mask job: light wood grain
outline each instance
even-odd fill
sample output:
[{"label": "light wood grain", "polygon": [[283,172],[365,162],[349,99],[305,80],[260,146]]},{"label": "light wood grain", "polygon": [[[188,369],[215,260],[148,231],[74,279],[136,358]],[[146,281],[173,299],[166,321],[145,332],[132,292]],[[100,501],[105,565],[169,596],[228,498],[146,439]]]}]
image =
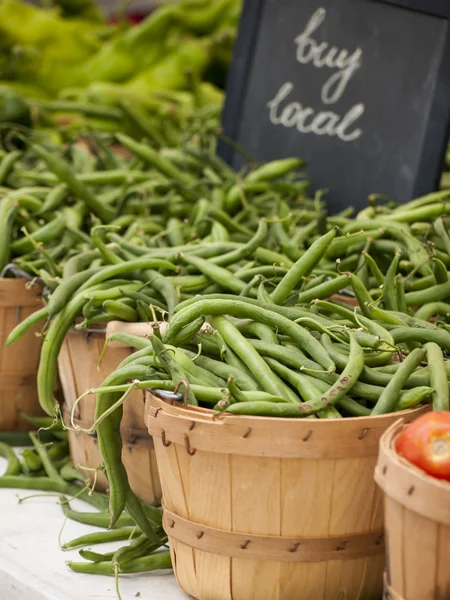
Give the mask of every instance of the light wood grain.
[{"label": "light wood grain", "polygon": [[404,425],[402,419],[389,428],[380,441],[380,451],[374,478],[385,494],[385,520],[388,554],[388,576],[389,594],[393,600],[447,600],[450,596],[450,484],[428,476],[399,456],[395,450],[395,442]]},{"label": "light wood grain", "polygon": [[[58,361],[61,384],[64,392],[65,401],[63,413],[65,423],[70,426],[70,414],[77,398],[86,391],[100,386],[108,375],[113,372],[121,361],[130,355],[132,349],[124,346],[108,347],[99,367],[98,362],[104,347],[105,332],[85,333],[81,331],[71,330],[64,340]],[[142,392],[136,391],[125,401],[121,429],[121,433],[123,445],[122,458],[133,491],[146,502],[153,502],[161,498],[161,489],[153,445],[144,421],[144,397]],[[71,455],[74,464],[91,483],[94,479],[95,473],[91,470],[99,467],[102,461],[96,437],[83,432],[72,431],[68,432]],[[75,423],[84,430],[89,429],[94,422],[95,404],[95,396],[91,395],[82,399],[75,409]],[[104,472],[97,472],[97,489],[105,491],[109,486]]]},{"label": "light wood grain", "polygon": [[[383,520],[383,497],[373,481],[379,439],[384,430],[397,419],[396,415],[363,419],[311,421],[237,417],[215,418],[213,411],[169,403],[147,392],[147,423],[153,438],[161,476],[164,505],[174,515],[166,514],[164,521],[176,561],[175,572],[181,587],[188,593],[201,600],[379,600],[382,594],[384,561],[382,528]],[[313,537],[312,545],[328,544],[328,551],[306,550]],[[356,553],[351,554],[352,545],[359,535],[364,539]],[[180,517],[188,522],[185,530],[180,531]],[[409,420],[419,413],[420,411],[408,413]],[[287,549],[284,543],[287,539],[291,545]],[[291,544],[296,538],[299,545]]]},{"label": "light wood grain", "polygon": [[37,286],[27,287],[24,281],[19,279],[0,279],[0,431],[15,431],[35,429],[35,427],[19,417],[17,412],[21,411],[31,416],[42,416],[43,412],[39,405],[37,392],[36,379],[42,342],[42,338],[37,336],[42,327],[42,323],[37,325],[26,333],[22,338],[9,347],[5,346],[6,339],[17,324],[42,306],[42,301],[40,296],[41,288]]}]

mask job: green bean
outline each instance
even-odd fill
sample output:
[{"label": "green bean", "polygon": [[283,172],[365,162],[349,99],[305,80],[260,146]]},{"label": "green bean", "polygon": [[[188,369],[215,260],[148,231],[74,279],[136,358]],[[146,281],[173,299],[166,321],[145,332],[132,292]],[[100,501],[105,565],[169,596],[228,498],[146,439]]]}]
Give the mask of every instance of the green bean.
[{"label": "green bean", "polygon": [[[109,528],[110,522],[110,515],[106,512],[83,512],[72,509],[65,496],[61,496],[60,501],[63,511],[67,518],[77,522],[103,528]],[[126,514],[122,514],[120,518],[114,524],[113,528],[117,528],[129,526],[134,526],[135,524],[132,518]]]},{"label": "green bean", "polygon": [[301,409],[302,405],[290,403],[259,401],[251,401],[249,402],[239,402],[228,406],[225,410],[226,413],[241,415],[256,416],[263,416],[283,418],[299,418],[303,416]]},{"label": "green bean", "polygon": [[437,283],[434,274],[424,277],[411,282],[407,282],[407,286],[408,290],[413,291],[417,291],[427,289]]},{"label": "green bean", "polygon": [[191,387],[186,385],[187,378],[184,370],[174,359],[171,351],[167,349],[161,340],[157,336],[153,335],[151,341],[153,348],[163,367],[170,376],[175,385],[184,384],[186,389],[186,396],[189,404],[197,405],[198,403],[192,390]]},{"label": "green bean", "polygon": [[156,148],[164,147],[164,139],[151,120],[147,117],[145,113],[138,108],[134,103],[124,100],[123,99],[120,103],[121,108],[125,113],[139,128],[145,136],[149,139]]},{"label": "green bean", "polygon": [[[39,401],[44,411],[50,416],[54,416],[57,405],[53,397],[54,390],[57,376],[57,359],[64,337],[86,301],[83,294],[80,293],[73,297],[63,310],[58,314],[52,323],[48,331],[42,346],[40,362],[37,377],[37,382]],[[17,328],[11,333],[17,338]],[[88,281],[92,280],[94,277],[98,277],[101,273],[92,276]]]},{"label": "green bean", "polygon": [[436,284],[446,283],[449,279],[447,269],[443,262],[436,257],[433,257],[432,262],[433,260],[433,273],[435,278]]},{"label": "green bean", "polygon": [[282,333],[290,336],[293,341],[308,352],[308,354],[325,369],[333,371],[336,367],[321,345],[307,330],[278,313],[270,308],[260,308],[258,301],[250,304],[241,300],[216,300],[206,299],[197,301],[192,305],[179,312],[173,317],[166,335],[166,342],[169,343],[182,328],[194,319],[202,315],[222,315],[227,314],[239,318],[249,318],[278,329]]},{"label": "green bean", "polygon": [[447,283],[439,284],[428,288],[424,290],[409,292],[405,294],[405,299],[407,306],[421,306],[433,302],[441,301],[450,297],[450,279]]},{"label": "green bean", "polygon": [[11,249],[11,239],[12,231],[18,207],[17,202],[8,197],[0,199],[0,271],[5,267],[9,260]]},{"label": "green bean", "polygon": [[450,410],[449,385],[445,369],[443,353],[439,345],[434,342],[429,342],[425,345],[430,378],[430,384],[433,389],[432,395],[433,409],[439,411]]},{"label": "green bean", "polygon": [[19,460],[16,454],[12,448],[7,444],[3,442],[0,442],[0,455],[8,461],[7,467],[3,475],[6,476],[18,476],[21,472],[21,465]]},{"label": "green bean", "polygon": [[66,228],[66,220],[61,214],[53,220],[46,224],[36,231],[32,233],[27,237],[14,241],[11,245],[12,251],[17,254],[23,254],[32,251],[34,247],[34,243],[43,242],[47,242],[58,238]]},{"label": "green bean", "polygon": [[395,407],[395,411],[407,410],[411,409],[424,402],[433,392],[433,388],[426,386],[420,386],[409,390],[403,391],[400,395],[399,400]]},{"label": "green bean", "polygon": [[217,221],[223,225],[228,231],[233,232],[241,233],[248,237],[252,237],[252,231],[238,223],[222,210],[214,208],[208,210],[207,214],[212,220]]},{"label": "green bean", "polygon": [[416,348],[406,358],[394,375],[389,383],[384,389],[372,411],[372,415],[379,415],[393,412],[398,401],[401,392],[406,382],[416,368],[420,365],[426,354],[426,349],[422,348]]},{"label": "green bean", "polygon": [[90,265],[91,265],[92,261],[99,257],[100,255],[97,249],[93,250],[90,250],[78,253],[66,261],[63,270],[63,279],[65,280],[77,273],[78,273]]},{"label": "green bean", "polygon": [[261,219],[258,224],[258,228],[254,235],[247,243],[236,249],[224,254],[212,258],[211,262],[220,266],[225,266],[236,263],[245,258],[264,243],[267,235],[267,223],[265,219]]},{"label": "green bean", "polygon": [[[136,573],[145,572],[162,569],[170,569],[172,566],[170,552],[161,552],[135,559],[121,565],[120,571],[124,573]],[[86,573],[104,575],[115,575],[115,568],[112,563],[104,562],[98,563],[86,562],[78,563],[69,561],[65,564],[72,570],[79,573]]]},{"label": "green bean", "polygon": [[[358,417],[369,416],[371,412],[370,410],[352,398],[346,395],[344,395],[338,400],[337,405],[340,409],[344,411],[349,415]],[[320,392],[326,392],[329,386],[326,382],[306,373],[302,374],[303,379],[310,382]],[[322,412],[321,410],[318,414],[319,417]]]},{"label": "green bean", "polygon": [[81,285],[87,281],[90,277],[101,270],[101,268],[92,268],[74,274],[63,281],[50,296],[48,304],[48,315],[50,319],[62,310],[74,293],[77,292]]},{"label": "green bean", "polygon": [[109,207],[102,204],[89,190],[87,186],[78,179],[67,162],[63,159],[49,152],[40,146],[33,144],[32,148],[45,163],[49,169],[53,172],[61,183],[65,183],[73,194],[84,201],[90,210],[91,210],[104,222],[110,222],[115,216],[113,210]]},{"label": "green bean", "polygon": [[181,258],[186,262],[194,266],[202,273],[212,280],[219,284],[220,286],[237,294],[241,293],[245,287],[245,283],[233,275],[232,272],[226,269],[200,257],[187,254],[180,254]]},{"label": "green bean", "polygon": [[397,250],[393,259],[387,271],[385,280],[383,288],[383,304],[385,309],[390,310],[398,310],[395,286],[395,276],[396,276],[400,259],[402,253],[400,249]]},{"label": "green bean", "polygon": [[[175,309],[179,302],[179,293],[174,284],[171,283],[168,278],[163,276],[155,270],[149,269],[144,272],[148,282],[152,287],[155,290],[163,297],[167,307],[167,311],[170,317],[174,313]],[[156,269],[157,265],[155,265]]]},{"label": "green bean", "polygon": [[441,315],[448,316],[450,313],[450,305],[442,302],[431,302],[420,307],[415,314],[417,319],[421,319],[427,321],[432,317],[439,314]]},{"label": "green bean", "polygon": [[221,359],[225,361],[226,364],[230,366],[246,373],[249,377],[253,378],[252,374],[246,365],[224,340],[219,331],[214,331],[213,336],[216,342],[219,349],[219,355]]},{"label": "green bean", "polygon": [[106,229],[110,226],[97,225],[99,226],[94,226],[91,230],[91,237],[94,244],[98,250],[103,260],[107,264],[120,264],[124,262],[111,248],[106,245],[101,236],[99,232]]},{"label": "green bean", "polygon": [[238,386],[244,391],[254,391],[258,390],[258,385],[254,379],[245,372],[236,367],[231,366],[202,355],[196,357],[194,353],[186,350],[184,350],[191,359],[195,358],[195,362],[202,368],[207,370],[226,381],[229,376],[233,376]]},{"label": "green bean", "polygon": [[137,537],[141,535],[141,531],[135,527],[127,527],[103,532],[99,532],[83,535],[62,545],[63,550],[73,549],[82,546],[90,546],[96,544],[125,540]]},{"label": "green bean", "polygon": [[425,206],[429,204],[434,204],[438,201],[442,200],[446,200],[450,194],[448,190],[443,190],[431,193],[411,201],[405,204],[398,206],[395,211],[396,214],[399,214],[405,211],[409,211],[413,208],[417,208]]},{"label": "green bean", "polygon": [[155,306],[165,311],[165,305],[159,300],[140,291],[136,291],[129,289],[120,290],[124,296],[131,299],[137,300],[144,302],[148,306]]},{"label": "green bean", "polygon": [[232,398],[238,402],[253,402],[257,401],[281,403],[286,403],[289,401],[285,398],[280,396],[275,396],[269,393],[260,391],[254,392],[250,395],[247,391],[247,393],[240,390],[235,381],[233,376],[230,376],[227,383],[227,386]]},{"label": "green bean", "polygon": [[[387,386],[391,379],[391,374],[386,372],[382,372],[372,368],[365,366],[362,371],[360,377],[360,381],[377,386]],[[347,362],[347,356],[339,352],[337,348],[331,343],[331,340],[328,335],[323,334],[321,339],[324,346],[336,364],[338,368],[344,369]],[[427,375],[416,372],[410,376],[405,384],[405,387],[425,386],[429,384],[429,378]]]},{"label": "green bean", "polygon": [[297,301],[298,304],[304,304],[317,299],[322,299],[331,297],[334,294],[340,291],[348,285],[350,278],[349,274],[344,274],[316,286],[316,287],[306,291],[303,291],[298,294]]},{"label": "green bean", "polygon": [[249,369],[256,381],[271,395],[284,398],[289,401],[295,401],[292,396],[287,392],[287,388],[271,370],[266,363],[254,349],[245,337],[236,329],[232,323],[222,316],[216,316],[211,319],[211,323],[219,332],[229,346],[241,359]]},{"label": "green bean", "polygon": [[136,155],[152,165],[163,174],[169,178],[185,186],[194,184],[196,181],[193,176],[180,170],[171,162],[159,154],[149,146],[140,143],[125,135],[120,133],[116,133],[116,137],[120,143]]},{"label": "green bean", "polygon": [[444,349],[450,352],[450,333],[441,329],[426,329],[406,327],[400,327],[390,331],[396,344],[404,342],[409,342],[411,341],[423,343],[430,342],[434,342]]},{"label": "green bean", "polygon": [[126,305],[125,303],[113,300],[106,300],[103,304],[104,310],[114,315],[119,319],[123,321],[130,322],[136,322],[138,319],[138,314],[136,310]]},{"label": "green bean", "polygon": [[254,258],[261,262],[271,265],[276,266],[281,266],[289,269],[295,264],[287,256],[266,248],[259,247],[255,250],[253,254]]},{"label": "green bean", "polygon": [[287,158],[269,162],[250,172],[246,178],[246,181],[251,183],[262,182],[266,182],[284,175],[305,165],[303,160],[296,158]]},{"label": "green bean", "polygon": [[28,331],[33,327],[43,320],[49,318],[49,311],[47,306],[33,312],[16,326],[11,332],[8,336],[5,345],[8,346],[12,344],[23,336]]},{"label": "green bean", "polygon": [[364,248],[368,240],[372,241],[382,236],[384,232],[383,228],[378,230],[364,231],[352,234],[347,234],[341,237],[332,240],[325,253],[325,256],[330,259],[343,256],[348,249],[357,244],[364,243]]},{"label": "green bean", "polygon": [[274,305],[275,304],[272,299],[270,295],[267,291],[265,287],[264,282],[262,282],[259,286],[257,292],[257,299],[262,303],[270,305]]},{"label": "green bean", "polygon": [[408,310],[405,298],[405,287],[404,282],[402,276],[398,274],[395,280],[395,287],[397,306],[399,311],[407,316]]},{"label": "green bean", "polygon": [[272,344],[279,344],[278,338],[276,334],[271,328],[266,325],[253,321],[249,322],[243,322],[237,325],[238,329],[247,336],[256,337],[262,340]]},{"label": "green bean", "polygon": [[22,155],[22,152],[16,150],[8,153],[3,157],[0,163],[0,186],[4,183],[11,171],[15,163],[19,160]]},{"label": "green bean", "polygon": [[313,267],[319,262],[329,245],[336,235],[336,229],[332,230],[314,242],[301,258],[292,266],[272,293],[271,298],[277,304],[282,304],[288,297],[304,276],[308,274]]},{"label": "green bean", "polygon": [[111,552],[102,554],[88,550],[82,549],[78,551],[81,557],[87,560],[95,563],[108,562],[113,558],[115,552]]},{"label": "green bean", "polygon": [[66,198],[68,193],[68,187],[65,183],[61,183],[49,191],[46,197],[44,202],[40,208],[37,214],[40,215],[44,214],[48,212],[52,212],[56,209],[60,207]]},{"label": "green bean", "polygon": [[[17,203],[20,209],[24,209],[25,211],[30,212],[37,216],[38,212],[42,205],[41,201],[33,196],[24,193],[20,195],[18,194],[14,194],[14,199]],[[8,197],[12,198],[12,194]]]},{"label": "green bean", "polygon": [[384,286],[384,276],[375,260],[373,258],[368,252],[362,252],[367,262],[368,266],[374,277],[378,286]]},{"label": "green bean", "polygon": [[[123,406],[119,405],[116,409],[105,417],[104,413],[119,399],[115,392],[97,393],[95,416],[96,422],[100,417],[104,418],[97,425],[97,432],[100,450],[106,470],[110,487],[109,504],[111,529],[120,517],[126,505],[128,512],[135,520],[135,504],[130,507],[128,503],[130,497],[134,496],[130,488],[126,471],[121,461],[122,447],[122,440],[120,434],[120,424],[123,412]],[[114,385],[138,378],[145,379],[147,374],[147,368],[139,365],[132,365],[122,368],[118,369],[107,377],[103,383],[104,386]],[[150,526],[150,536],[153,532],[149,522],[147,523],[144,514],[145,527]],[[141,520],[142,514],[137,515]]]},{"label": "green bean", "polygon": [[159,541],[155,543],[150,540],[143,534],[134,540],[127,546],[119,548],[114,554],[111,561],[113,565],[119,565],[120,568],[124,564],[141,557],[144,555],[149,554],[157,550],[163,543],[167,541],[167,537],[165,536]]},{"label": "green bean", "polygon": [[444,202],[440,203],[436,202],[434,205],[419,207],[411,210],[396,212],[386,216],[385,218],[391,221],[406,223],[418,222],[426,220],[430,220],[436,217],[440,217],[444,214],[448,214],[449,206]]},{"label": "green bean", "polygon": [[171,346],[167,346],[167,350],[173,352],[174,358],[178,364],[187,374],[191,374],[205,386],[222,387],[226,385],[226,379],[223,378],[203,368],[197,363],[192,361],[186,352],[178,348],[175,348]]}]

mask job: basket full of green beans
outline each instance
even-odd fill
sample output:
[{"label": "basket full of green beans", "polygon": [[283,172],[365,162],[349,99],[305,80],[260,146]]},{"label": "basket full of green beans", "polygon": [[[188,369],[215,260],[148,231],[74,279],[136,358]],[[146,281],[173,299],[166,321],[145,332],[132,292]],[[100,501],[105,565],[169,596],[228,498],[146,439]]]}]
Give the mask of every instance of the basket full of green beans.
[{"label": "basket full of green beans", "polygon": [[[268,590],[274,590],[271,597],[283,600],[298,600],[299,589],[306,600],[337,598],[345,590],[348,600],[356,600],[362,589],[364,599],[377,600],[381,597],[384,560],[383,517],[379,494],[373,481],[378,439],[387,427],[398,419],[398,414],[342,419],[291,419],[232,415],[218,417],[216,412],[197,407],[186,406],[170,393],[155,391],[147,393],[148,425],[154,441],[163,490],[163,525],[169,538],[173,567],[179,584],[185,592],[197,599],[253,597],[258,600],[267,599]],[[407,420],[414,418],[423,408],[401,412]]]}]

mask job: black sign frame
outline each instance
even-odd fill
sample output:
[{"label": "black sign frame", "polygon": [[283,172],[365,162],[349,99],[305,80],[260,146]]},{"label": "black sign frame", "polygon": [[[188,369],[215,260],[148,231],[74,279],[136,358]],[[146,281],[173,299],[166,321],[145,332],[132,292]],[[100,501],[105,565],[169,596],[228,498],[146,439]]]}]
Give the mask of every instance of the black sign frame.
[{"label": "black sign frame", "polygon": [[[414,197],[418,197],[434,190],[438,189],[442,170],[444,166],[446,150],[450,135],[450,0],[371,0],[381,3],[388,4],[448,20],[448,27],[443,59],[439,70],[426,133],[422,147],[414,184]],[[236,146],[225,139],[236,141],[240,125],[240,118],[245,97],[250,70],[263,8],[266,0],[245,0],[227,84],[227,94],[222,117],[222,125],[224,140],[219,141],[217,153],[231,165],[237,151]]]}]

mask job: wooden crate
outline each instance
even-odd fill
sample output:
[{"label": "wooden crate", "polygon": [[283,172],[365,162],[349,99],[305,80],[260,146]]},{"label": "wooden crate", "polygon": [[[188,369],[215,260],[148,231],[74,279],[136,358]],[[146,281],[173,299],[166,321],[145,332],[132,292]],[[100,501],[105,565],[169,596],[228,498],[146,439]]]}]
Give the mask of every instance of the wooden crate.
[{"label": "wooden crate", "polygon": [[[147,392],[146,412],[149,430],[153,436],[163,492],[164,526],[169,537],[175,573],[179,584],[185,592],[200,600],[372,600],[380,600],[383,588],[384,544],[382,496],[373,479],[380,436],[399,415],[332,420],[288,419],[217,415],[211,410],[170,403]],[[410,421],[426,410],[422,407],[402,414]]]},{"label": "wooden crate", "polygon": [[393,424],[381,438],[378,461],[375,472],[375,480],[384,492],[385,518],[387,549],[386,597],[392,600],[448,600],[450,596],[450,483],[430,477],[398,455],[395,449],[395,442],[404,425],[402,419]]},{"label": "wooden crate", "polygon": [[36,285],[31,286],[21,279],[0,278],[0,431],[16,431],[34,429],[33,425],[29,424],[18,416],[18,411],[22,411],[31,416],[39,416],[44,413],[39,406],[36,379],[42,342],[41,338],[35,335],[42,329],[40,323],[12,345],[6,348],[5,343],[9,334],[18,323],[42,307],[41,288]]},{"label": "wooden crate", "polygon": [[[100,386],[107,376],[132,352],[131,348],[117,344],[108,347],[99,369],[97,365],[105,343],[105,329],[88,333],[72,329],[65,338],[58,361],[60,379],[65,399],[63,413],[65,423],[70,425],[70,415],[76,399],[87,390]],[[142,391],[134,391],[124,403],[121,433],[123,444],[122,459],[133,491],[143,500],[150,503],[161,498],[161,491],[152,439],[149,434],[144,422],[144,397]],[[75,466],[85,467],[92,469],[98,468],[102,461],[96,436],[81,432],[69,431],[69,441],[72,460]],[[84,397],[76,407],[74,422],[83,429],[88,430],[94,422],[95,404],[95,396]],[[96,487],[105,492],[109,486],[104,472],[99,472]],[[94,471],[79,469],[91,483],[95,475]]]}]

